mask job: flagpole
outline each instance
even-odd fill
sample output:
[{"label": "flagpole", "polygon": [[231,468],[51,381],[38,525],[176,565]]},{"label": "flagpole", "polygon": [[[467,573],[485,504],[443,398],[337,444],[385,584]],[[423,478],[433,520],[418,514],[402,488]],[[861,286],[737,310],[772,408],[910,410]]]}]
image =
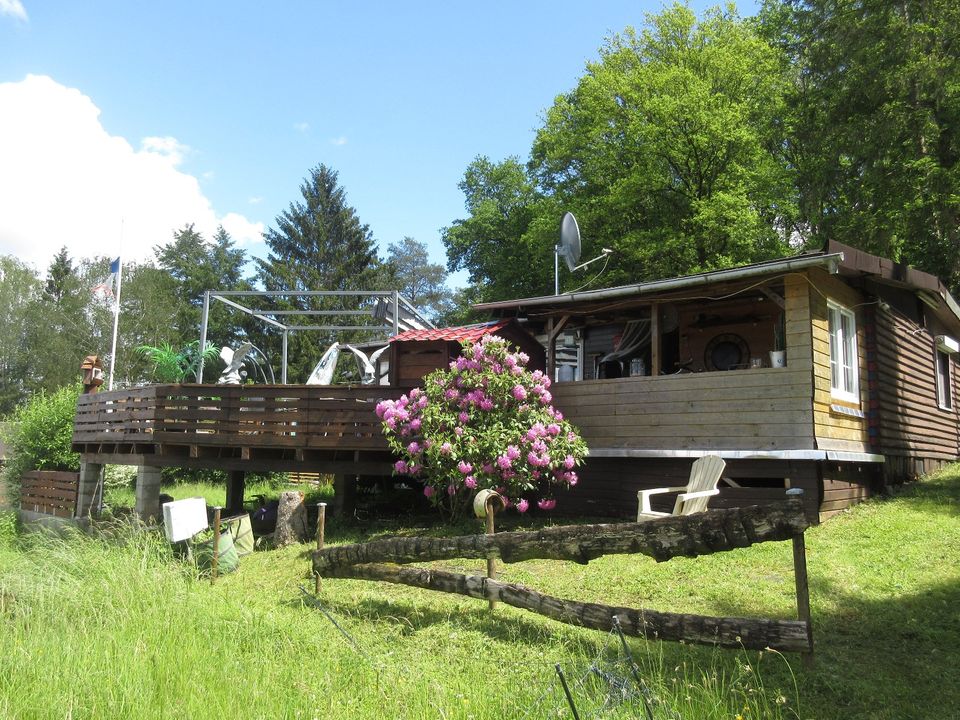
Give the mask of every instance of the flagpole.
[{"label": "flagpole", "polygon": [[122,280],[122,260],[123,238],[124,221],[121,218],[120,251],[118,259],[118,266],[114,313],[113,331],[111,353],[110,370],[109,374],[108,391],[113,390],[114,380],[114,373],[116,356],[119,320]]}]

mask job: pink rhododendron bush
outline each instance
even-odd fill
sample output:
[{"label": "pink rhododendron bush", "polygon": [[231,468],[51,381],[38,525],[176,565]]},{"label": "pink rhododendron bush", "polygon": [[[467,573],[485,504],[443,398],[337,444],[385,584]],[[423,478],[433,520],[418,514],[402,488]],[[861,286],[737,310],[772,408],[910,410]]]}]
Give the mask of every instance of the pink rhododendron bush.
[{"label": "pink rhododendron bush", "polygon": [[586,455],[586,447],[575,428],[551,405],[550,379],[540,371],[527,371],[528,355],[511,351],[506,341],[492,334],[475,344],[464,343],[462,356],[451,362],[448,370],[437,370],[424,378],[424,387],[413,389],[408,396],[379,403],[376,410],[389,445],[402,459],[395,464],[395,473],[423,479],[425,496],[454,518],[467,508],[479,489],[496,489],[522,514],[535,502],[542,511],[555,508],[554,489],[574,486],[579,481],[575,469]]}]

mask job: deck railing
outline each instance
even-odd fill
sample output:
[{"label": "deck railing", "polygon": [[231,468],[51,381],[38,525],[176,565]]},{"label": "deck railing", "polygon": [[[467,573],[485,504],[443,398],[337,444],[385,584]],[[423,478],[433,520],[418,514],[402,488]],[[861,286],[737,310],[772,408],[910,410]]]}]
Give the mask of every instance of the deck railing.
[{"label": "deck railing", "polygon": [[569,420],[579,427],[590,448],[670,450],[776,450],[814,447],[810,370],[805,368],[787,367],[687,374],[556,383],[552,389],[555,404]]},{"label": "deck railing", "polygon": [[81,396],[78,403],[73,436],[74,447],[79,449],[100,444],[157,444],[234,447],[387,449],[374,409],[379,399],[399,397],[405,389],[380,386],[176,385],[156,385]]}]

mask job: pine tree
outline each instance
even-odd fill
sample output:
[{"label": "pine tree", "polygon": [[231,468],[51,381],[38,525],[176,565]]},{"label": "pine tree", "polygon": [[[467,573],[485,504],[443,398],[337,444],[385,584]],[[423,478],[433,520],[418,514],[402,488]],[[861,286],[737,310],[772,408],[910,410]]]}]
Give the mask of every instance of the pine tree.
[{"label": "pine tree", "polygon": [[[295,202],[275,219],[276,228],[270,228],[263,237],[270,250],[267,260],[257,260],[258,276],[266,290],[370,290],[378,271],[379,262],[370,228],[361,223],[354,209],[347,204],[345,191],[338,184],[338,173],[322,164],[311,170],[301,186],[302,201]],[[346,337],[312,331],[291,334],[288,352],[289,377],[293,382],[305,380],[326,346],[335,339],[343,341]],[[291,309],[355,309],[358,302],[347,298],[312,299],[308,298],[275,303]],[[275,348],[279,345],[274,337],[268,344]],[[326,324],[303,321],[299,324]]]},{"label": "pine tree", "polygon": [[46,297],[56,303],[60,303],[66,293],[68,280],[74,275],[74,269],[66,247],[63,246],[51,263],[48,269],[44,290]]}]

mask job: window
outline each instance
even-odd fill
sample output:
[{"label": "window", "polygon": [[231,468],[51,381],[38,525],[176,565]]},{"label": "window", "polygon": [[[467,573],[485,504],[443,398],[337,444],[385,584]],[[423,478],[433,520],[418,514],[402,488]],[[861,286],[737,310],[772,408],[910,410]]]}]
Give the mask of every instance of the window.
[{"label": "window", "polygon": [[952,409],[952,396],[951,357],[949,353],[938,348],[936,352],[936,379],[938,404],[941,409],[949,410]]},{"label": "window", "polygon": [[828,303],[828,314],[830,345],[831,386],[833,396],[843,400],[859,403],[858,374],[857,336],[855,314],[842,306]]}]

